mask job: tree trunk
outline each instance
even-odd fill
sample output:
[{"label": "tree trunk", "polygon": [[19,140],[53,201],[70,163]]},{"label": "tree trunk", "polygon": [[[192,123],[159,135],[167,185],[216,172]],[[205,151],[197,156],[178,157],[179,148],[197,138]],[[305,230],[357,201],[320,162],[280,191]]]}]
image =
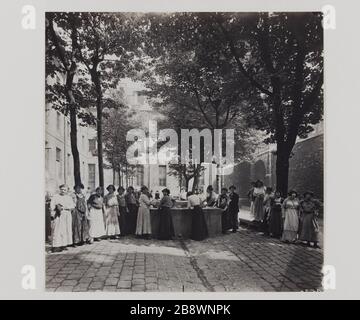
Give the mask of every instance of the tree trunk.
[{"label": "tree trunk", "polygon": [[289,168],[289,164],[290,152],[289,152],[281,147],[278,146],[277,152],[276,165],[276,180],[277,190],[281,192],[283,196],[286,196],[288,191],[288,186]]},{"label": "tree trunk", "polygon": [[186,192],[188,192],[189,184],[189,179],[186,179],[185,177],[185,188]]},{"label": "tree trunk", "polygon": [[72,105],[70,108],[70,136],[71,148],[73,159],[73,167],[74,179],[75,185],[81,185],[82,182],[81,179],[80,160],[79,153],[77,145],[77,120],[76,111],[75,109]]},{"label": "tree trunk", "polygon": [[195,172],[193,179],[193,181],[192,192],[193,192],[198,188],[200,173],[201,172],[199,167],[201,167],[201,166],[199,163],[196,167]]},{"label": "tree trunk", "polygon": [[99,180],[99,184],[101,188],[104,188],[104,181],[103,160],[103,154],[102,133],[102,113],[101,96],[97,98],[97,133],[98,153],[98,160]]},{"label": "tree trunk", "polygon": [[104,190],[104,182],[103,159],[103,153],[102,130],[102,93],[100,81],[98,72],[97,71],[97,65],[94,65],[91,73],[91,77],[93,82],[95,86],[95,90],[97,95],[96,101],[97,117],[97,136],[98,158],[98,163],[99,179],[99,183],[100,187]]}]

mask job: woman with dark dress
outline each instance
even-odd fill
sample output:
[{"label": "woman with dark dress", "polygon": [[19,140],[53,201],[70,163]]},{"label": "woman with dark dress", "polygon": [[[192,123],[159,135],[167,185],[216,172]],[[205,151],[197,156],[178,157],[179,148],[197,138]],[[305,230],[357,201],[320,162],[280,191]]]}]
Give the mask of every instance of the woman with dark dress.
[{"label": "woman with dark dress", "polygon": [[126,219],[127,214],[128,210],[126,204],[125,193],[125,189],[121,186],[120,186],[117,191],[118,191],[117,197],[119,208],[118,216],[120,231],[120,235],[123,236],[127,234]]},{"label": "woman with dark dress", "polygon": [[203,211],[200,205],[201,201],[198,195],[194,194],[190,191],[188,194],[188,210],[189,208],[192,216],[192,221],[191,234],[190,238],[193,240],[199,241],[203,240],[208,237],[208,231]]},{"label": "woman with dark dress", "polygon": [[75,208],[72,212],[72,230],[73,242],[74,246],[77,245],[83,245],[85,242],[90,241],[89,230],[89,222],[87,218],[87,206],[85,196],[82,191],[84,188],[83,184],[73,186],[74,190],[73,199],[75,204]]},{"label": "woman with dark dress", "polygon": [[213,188],[210,184],[207,188],[206,193],[206,206],[211,207],[212,207],[216,205],[217,197],[216,193],[213,190]]},{"label": "woman with dark dress", "polygon": [[161,240],[171,240],[174,235],[174,231],[171,213],[171,209],[174,205],[174,200],[171,198],[169,189],[166,188],[162,190],[163,196],[160,201],[159,206],[159,213],[160,217],[159,226],[159,232],[158,239]]},{"label": "woman with dark dress", "polygon": [[230,224],[233,233],[236,233],[238,228],[238,223],[239,203],[239,195],[235,192],[236,188],[233,184],[232,186],[229,187],[230,192],[229,195],[229,199],[228,212]]},{"label": "woman with dark dress", "polygon": [[271,206],[269,220],[269,234],[271,237],[280,238],[282,233],[282,207],[283,199],[281,195],[280,191],[276,191],[275,194],[274,198],[272,198],[271,202]]},{"label": "woman with dark dress", "polygon": [[126,218],[127,234],[135,234],[138,212],[138,201],[134,191],[134,189],[131,185],[127,188],[127,192],[125,196],[126,203],[128,210],[128,212]]},{"label": "woman with dark dress", "polygon": [[300,203],[300,228],[299,241],[306,241],[307,245],[311,247],[311,242],[313,242],[315,248],[319,248],[318,242],[319,242],[318,236],[319,230],[319,226],[317,221],[318,211],[321,205],[318,200],[313,199],[313,192],[308,191],[303,194],[304,199]]},{"label": "woman with dark dress", "polygon": [[216,202],[216,207],[222,209],[223,209],[221,220],[222,222],[222,233],[227,233],[225,232],[231,228],[230,224],[228,212],[228,207],[230,199],[227,193],[228,192],[227,188],[223,188],[221,189],[221,193],[218,197],[218,198]]}]

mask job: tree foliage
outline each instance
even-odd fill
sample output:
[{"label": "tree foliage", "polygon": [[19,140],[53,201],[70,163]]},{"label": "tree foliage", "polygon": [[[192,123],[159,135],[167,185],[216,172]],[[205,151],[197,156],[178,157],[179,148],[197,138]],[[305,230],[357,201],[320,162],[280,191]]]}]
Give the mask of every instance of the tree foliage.
[{"label": "tree foliage", "polygon": [[160,15],[149,15],[149,27],[147,33],[150,39],[145,52],[152,58],[149,68],[149,73],[154,72],[158,75],[149,82],[155,96],[172,106],[171,112],[178,108],[188,114],[194,115],[193,120],[198,123],[197,113],[202,115],[208,127],[225,127],[230,119],[230,125],[240,127],[245,122],[247,127],[264,132],[266,136],[264,143],[277,143],[277,183],[280,190],[286,193],[287,187],[289,158],[297,137],[304,138],[322,118],[323,110],[323,32],[321,24],[321,13],[175,13]]}]

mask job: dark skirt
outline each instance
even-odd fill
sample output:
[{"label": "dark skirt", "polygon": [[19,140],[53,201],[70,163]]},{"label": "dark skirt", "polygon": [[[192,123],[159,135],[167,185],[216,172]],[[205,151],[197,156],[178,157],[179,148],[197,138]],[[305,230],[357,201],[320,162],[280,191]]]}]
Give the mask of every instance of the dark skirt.
[{"label": "dark skirt", "polygon": [[171,240],[174,235],[174,231],[171,213],[171,209],[168,207],[162,207],[160,208],[159,209],[159,226],[158,239],[161,240]]},{"label": "dark skirt", "polygon": [[303,213],[301,218],[299,239],[302,241],[314,242],[318,242],[319,240],[319,226],[316,217],[314,213]]},{"label": "dark skirt", "polygon": [[50,202],[46,202],[45,207],[45,241],[51,241],[51,213]]},{"label": "dark skirt", "polygon": [[237,207],[229,207],[228,209],[229,227],[230,228],[234,229],[232,230],[237,230],[238,226],[238,216],[239,208]]},{"label": "dark skirt", "polygon": [[203,240],[208,237],[208,231],[207,226],[202,208],[200,206],[196,206],[192,209],[191,210],[192,218],[191,237],[189,237],[193,240],[199,241]]},{"label": "dark skirt", "polygon": [[126,221],[126,227],[127,231],[126,234],[135,234],[137,222],[138,208],[139,207],[135,204],[128,204],[128,208],[129,212],[127,213],[125,217]]},{"label": "dark skirt", "polygon": [[281,237],[282,231],[282,213],[280,205],[279,207],[273,207],[270,212],[269,225],[269,234],[275,237]]},{"label": "dark skirt", "polygon": [[225,232],[231,228],[231,226],[229,214],[228,210],[224,210],[222,213],[221,219],[222,225],[222,232]]},{"label": "dark skirt", "polygon": [[72,232],[73,242],[74,244],[83,243],[88,240],[89,240],[90,236],[89,235],[89,224],[88,220],[85,215],[76,209],[75,208],[72,212]]},{"label": "dark skirt", "polygon": [[127,212],[126,207],[120,207],[119,205],[119,217],[118,222],[119,220],[120,233],[121,235],[125,235],[129,234],[126,232],[128,232],[126,224],[126,218]]}]

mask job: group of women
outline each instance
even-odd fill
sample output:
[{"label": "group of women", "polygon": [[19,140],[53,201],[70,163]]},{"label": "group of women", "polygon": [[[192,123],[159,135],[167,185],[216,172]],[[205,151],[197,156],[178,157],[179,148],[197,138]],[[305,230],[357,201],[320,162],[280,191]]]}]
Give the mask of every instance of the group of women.
[{"label": "group of women", "polygon": [[[136,194],[132,185],[125,190],[121,185],[116,191],[115,185],[108,185],[107,194],[103,197],[103,190],[99,187],[87,200],[83,192],[83,185],[75,185],[73,194],[69,194],[67,186],[61,185],[59,193],[51,198],[50,206],[52,221],[52,251],[56,252],[65,250],[70,246],[77,246],[107,238],[116,239],[124,235],[134,235],[147,239],[152,236],[152,228],[150,214],[150,206],[157,207],[159,211],[159,228],[157,234],[159,240],[169,240],[175,236],[172,220],[171,209],[176,202],[170,195],[170,191],[166,188],[162,190],[162,198],[157,191],[154,199],[146,186],[141,187],[140,194]],[[251,201],[251,210],[257,224],[265,234],[279,238],[286,243],[293,243],[298,241],[305,242],[310,246],[319,247],[317,216],[321,205],[319,201],[315,199],[312,192],[306,192],[300,200],[296,191],[290,191],[286,200],[282,197],[280,192],[273,192],[271,187],[265,188],[263,183],[259,179],[254,184],[248,195]],[[222,218],[222,230],[224,234],[230,229],[235,233],[238,227],[239,196],[235,191],[236,187],[222,188],[220,196],[216,194],[211,186],[208,186],[205,198],[199,193],[187,192],[187,207],[190,211],[192,221],[190,238],[194,240],[202,240],[208,237],[208,231],[202,207],[217,207],[223,209]]]},{"label": "group of women", "polygon": [[259,180],[253,183],[248,195],[251,202],[250,210],[254,217],[256,222],[261,230],[267,235],[279,238],[286,243],[305,243],[309,246],[313,245],[315,248],[319,248],[319,232],[318,217],[321,204],[314,196],[312,192],[308,191],[304,193],[301,199],[295,190],[291,190],[285,200],[279,191],[274,192],[270,186],[265,188],[262,181]]},{"label": "group of women", "polygon": [[[117,191],[114,185],[109,185],[107,189],[108,193],[104,196],[100,187],[86,200],[83,190],[83,185],[74,186],[74,192],[70,195],[66,185],[61,185],[59,193],[53,196],[50,203],[52,222],[52,252],[59,252],[65,250],[70,246],[78,246],[105,238],[116,239],[124,235],[134,234],[139,237],[147,239],[151,237],[152,233],[150,214],[150,206],[155,205],[159,211],[159,221],[158,240],[168,240],[174,238],[174,229],[171,214],[171,209],[176,201],[170,196],[170,191],[166,188],[162,190],[162,198],[157,194],[154,200],[146,186],[141,187],[140,194],[136,194],[132,186],[128,187],[125,194],[125,189],[120,186]],[[189,192],[188,197],[188,207],[193,214],[191,238],[195,240],[204,240],[208,235],[207,228],[204,215],[200,206],[201,202],[198,196]]]}]

